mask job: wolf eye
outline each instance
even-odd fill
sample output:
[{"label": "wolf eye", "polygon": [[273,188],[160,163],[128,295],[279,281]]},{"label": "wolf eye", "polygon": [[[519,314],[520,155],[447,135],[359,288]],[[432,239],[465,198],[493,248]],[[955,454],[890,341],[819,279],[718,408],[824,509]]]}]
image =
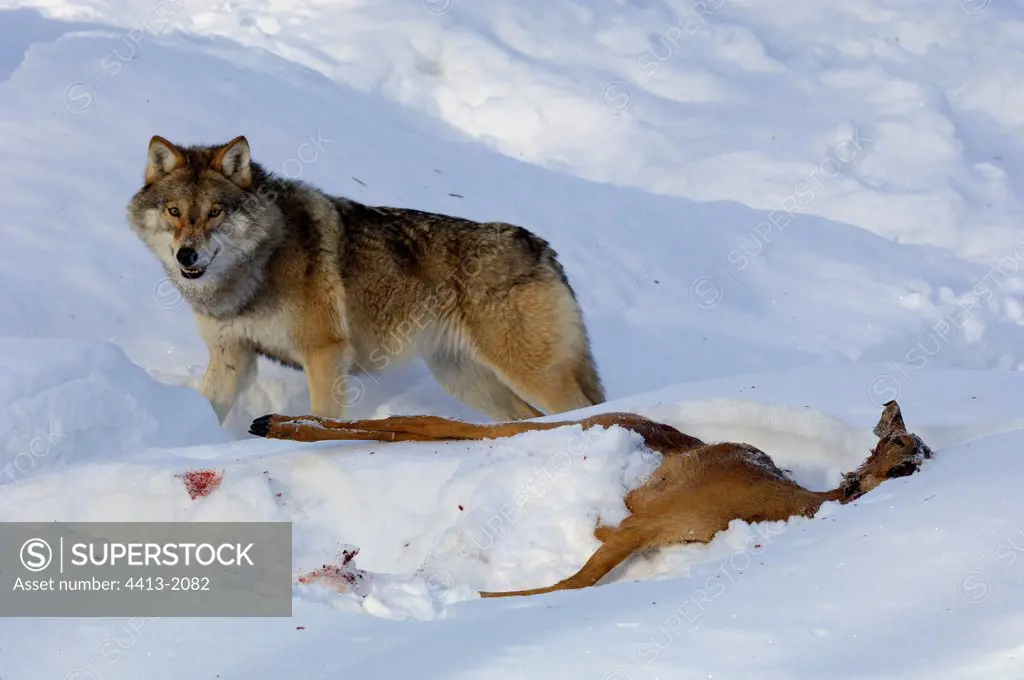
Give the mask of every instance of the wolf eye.
[{"label": "wolf eye", "polygon": [[167,209],[169,214],[174,217],[180,217],[180,212],[178,208],[172,206]]},{"label": "wolf eye", "polygon": [[223,212],[221,208],[217,207],[219,208],[215,208],[211,209],[208,216],[211,218],[214,218],[218,216]]}]

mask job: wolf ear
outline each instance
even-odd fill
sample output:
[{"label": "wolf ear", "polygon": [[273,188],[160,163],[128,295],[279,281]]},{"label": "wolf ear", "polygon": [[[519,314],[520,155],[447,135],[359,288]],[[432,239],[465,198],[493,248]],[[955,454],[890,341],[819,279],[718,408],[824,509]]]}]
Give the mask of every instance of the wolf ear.
[{"label": "wolf ear", "polygon": [[211,165],[213,169],[221,173],[232,182],[242,188],[248,188],[251,184],[250,148],[245,136],[239,136],[215,151]]},{"label": "wolf ear", "polygon": [[151,183],[161,178],[176,168],[184,164],[185,160],[184,154],[173,144],[161,136],[153,136],[149,144],[147,165],[145,175],[146,182]]}]

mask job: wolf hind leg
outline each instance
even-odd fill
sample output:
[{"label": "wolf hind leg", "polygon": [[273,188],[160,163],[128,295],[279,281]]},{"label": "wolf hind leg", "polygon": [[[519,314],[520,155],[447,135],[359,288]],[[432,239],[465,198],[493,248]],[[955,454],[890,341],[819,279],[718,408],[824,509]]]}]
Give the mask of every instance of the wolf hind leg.
[{"label": "wolf hind leg", "polygon": [[602,403],[606,400],[604,391],[589,344],[589,338],[584,339],[585,350],[579,354],[573,369],[575,379],[585,397],[594,405]]},{"label": "wolf hind leg", "polygon": [[476,359],[494,372],[498,378],[522,399],[550,415],[596,405],[604,401],[604,391],[590,351],[589,340],[578,305],[566,287],[559,282],[540,281],[515,287],[502,302],[489,306],[486,314],[478,313],[465,317],[465,335]]},{"label": "wolf hind leg", "polygon": [[475,360],[466,349],[441,345],[424,354],[424,360],[435,377],[448,393],[480,412],[498,421],[513,421],[538,417],[544,415],[521,398],[500,379],[493,370]]},{"label": "wolf hind leg", "polygon": [[583,390],[572,368],[564,365],[549,366],[539,370],[530,365],[524,366],[516,361],[493,363],[495,371],[514,392],[540,407],[546,414],[551,415],[589,407],[599,403],[590,399]]}]

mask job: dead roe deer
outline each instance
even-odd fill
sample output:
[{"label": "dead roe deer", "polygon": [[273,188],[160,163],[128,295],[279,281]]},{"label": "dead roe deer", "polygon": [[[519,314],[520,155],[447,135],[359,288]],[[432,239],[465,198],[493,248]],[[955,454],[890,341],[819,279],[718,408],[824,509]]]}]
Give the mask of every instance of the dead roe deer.
[{"label": "dead roe deer", "polygon": [[511,437],[524,432],[579,425],[585,428],[618,426],[640,434],[649,449],[662,454],[662,463],[643,484],[625,495],[624,503],[631,514],[617,526],[599,525],[593,535],[603,543],[577,573],[549,587],[507,592],[481,592],[482,597],[520,596],[591,586],[635,552],[680,543],[706,543],[736,519],[750,523],[786,520],[794,516],[812,517],[826,500],[846,504],[875,489],[883,480],[910,475],[919,470],[924,460],[932,457],[932,451],[917,435],[907,432],[898,403],[889,400],[873,433],[880,439],[868,457],[855,471],[846,473],[837,489],[821,492],[808,490],[795,482],[764,452],[746,443],[706,443],[671,427],[631,413],[606,413],[574,421],[546,422],[517,422],[480,425],[432,416],[391,417],[377,420],[339,421],[310,416],[292,417],[269,414],[253,421],[250,432],[261,437],[294,441],[365,440],[389,442],[467,440]]}]

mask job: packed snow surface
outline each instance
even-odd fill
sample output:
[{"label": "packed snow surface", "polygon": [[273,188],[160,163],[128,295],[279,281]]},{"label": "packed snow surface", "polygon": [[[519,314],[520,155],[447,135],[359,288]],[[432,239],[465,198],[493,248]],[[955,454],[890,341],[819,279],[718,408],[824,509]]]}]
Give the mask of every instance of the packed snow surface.
[{"label": "packed snow surface", "polygon": [[[292,521],[295,613],[291,619],[0,619],[0,678],[78,680],[214,678],[593,678],[597,680],[676,678],[1019,678],[1024,672],[1024,412],[1021,200],[1024,168],[1024,2],[875,0],[789,5],[763,0],[594,0],[261,2],[246,0],[0,0],[0,235],[0,521]],[[301,444],[251,438],[245,430],[259,414],[309,412],[302,374],[265,363],[222,428],[195,387],[208,360],[188,307],[125,222],[125,204],[141,183],[147,142],[154,133],[182,143],[223,142],[244,133],[264,166],[352,199],[519,224],[551,241],[580,300],[610,402],[557,420],[611,410],[635,411],[707,440],[753,443],[809,488],[828,489],[867,455],[882,405],[895,397],[909,426],[936,451],[918,475],[890,481],[851,505],[826,504],[814,518],[750,525],[737,521],[707,545],[673,547],[633,557],[594,588],[527,598],[479,600],[476,591],[542,587],[574,573],[595,550],[594,525],[625,518],[623,499],[661,460],[626,429],[568,427],[482,442]],[[444,393],[416,360],[389,373],[357,379],[353,418],[422,413],[485,420]],[[324,565],[338,565],[346,593],[302,577]],[[200,494],[187,474],[209,471]]]}]

